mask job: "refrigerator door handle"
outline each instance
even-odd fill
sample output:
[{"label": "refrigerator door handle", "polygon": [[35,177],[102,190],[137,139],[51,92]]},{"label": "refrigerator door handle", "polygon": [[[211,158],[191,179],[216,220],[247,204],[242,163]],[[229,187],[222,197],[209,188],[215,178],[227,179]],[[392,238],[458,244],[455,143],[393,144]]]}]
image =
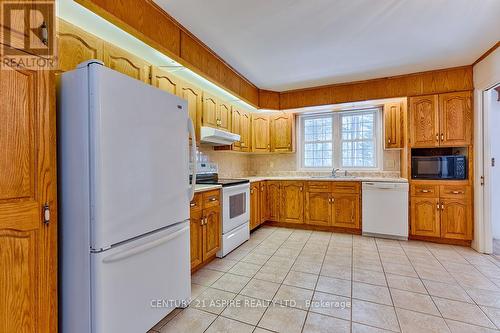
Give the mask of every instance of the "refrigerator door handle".
[{"label": "refrigerator door handle", "polygon": [[135,255],[146,251],[158,246],[175,238],[179,236],[183,233],[189,230],[189,224],[181,229],[176,231],[161,238],[155,240],[148,243],[143,244],[124,251],[123,252],[119,252],[103,259],[103,263],[110,263],[122,260]]},{"label": "refrigerator door handle", "polygon": [[191,178],[190,195],[189,200],[192,201],[194,197],[195,192],[196,178],[196,137],[195,130],[193,122],[190,117],[189,119],[188,117],[189,123],[188,121],[188,126],[191,138],[191,159],[192,171]]}]

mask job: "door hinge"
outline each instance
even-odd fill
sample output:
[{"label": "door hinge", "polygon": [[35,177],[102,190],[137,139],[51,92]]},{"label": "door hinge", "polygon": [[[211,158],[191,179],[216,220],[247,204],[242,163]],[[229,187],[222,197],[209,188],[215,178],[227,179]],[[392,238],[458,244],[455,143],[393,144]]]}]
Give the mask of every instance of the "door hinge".
[{"label": "door hinge", "polygon": [[491,158],[491,166],[494,167],[495,167],[495,158],[493,158],[495,157]]},{"label": "door hinge", "polygon": [[484,186],[485,182],[485,180],[484,176],[481,176],[480,179],[480,185],[483,186]]},{"label": "door hinge", "polygon": [[47,203],[43,205],[42,210],[43,219],[43,223],[47,225],[50,221],[50,207],[48,203]]}]

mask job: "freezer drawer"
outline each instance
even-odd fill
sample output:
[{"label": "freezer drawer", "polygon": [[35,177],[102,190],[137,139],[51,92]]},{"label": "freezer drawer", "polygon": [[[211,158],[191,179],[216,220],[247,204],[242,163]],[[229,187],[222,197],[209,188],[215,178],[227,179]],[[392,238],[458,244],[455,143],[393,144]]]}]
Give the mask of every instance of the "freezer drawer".
[{"label": "freezer drawer", "polygon": [[181,305],[180,301],[189,299],[191,282],[190,275],[189,222],[182,222],[171,227],[100,253],[91,254],[92,312],[92,333],[98,333],[119,332],[124,333],[146,332],[172,310]]}]

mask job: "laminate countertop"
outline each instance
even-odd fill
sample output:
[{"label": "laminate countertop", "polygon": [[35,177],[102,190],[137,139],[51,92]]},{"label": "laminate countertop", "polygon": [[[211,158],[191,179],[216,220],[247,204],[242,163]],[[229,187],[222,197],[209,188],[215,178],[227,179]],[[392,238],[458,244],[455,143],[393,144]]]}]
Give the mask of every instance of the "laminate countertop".
[{"label": "laminate countertop", "polygon": [[211,190],[221,189],[222,187],[221,185],[203,184],[196,184],[195,187],[195,193],[203,192]]},{"label": "laminate countertop", "polygon": [[251,182],[255,182],[269,180],[274,180],[278,181],[282,180],[305,181],[345,181],[368,182],[386,182],[407,183],[408,179],[404,178],[376,177],[363,176],[343,177],[337,177],[335,178],[331,177],[317,176],[319,177],[311,176],[257,176],[253,177],[241,177],[247,179]]}]

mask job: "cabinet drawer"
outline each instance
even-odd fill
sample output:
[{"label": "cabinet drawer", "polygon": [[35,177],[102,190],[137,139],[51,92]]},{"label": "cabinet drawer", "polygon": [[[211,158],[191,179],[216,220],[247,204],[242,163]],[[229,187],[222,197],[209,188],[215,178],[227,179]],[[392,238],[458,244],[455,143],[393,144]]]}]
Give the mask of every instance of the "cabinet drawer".
[{"label": "cabinet drawer", "polygon": [[220,205],[220,192],[219,190],[216,190],[212,191],[208,191],[203,193],[203,208],[215,207]]},{"label": "cabinet drawer", "polygon": [[335,181],[331,183],[332,188],[332,192],[337,193],[359,193],[360,191],[360,183],[358,182],[340,182]]},{"label": "cabinet drawer", "polygon": [[426,197],[439,197],[439,187],[438,185],[426,184],[412,184],[411,187],[411,196]]},{"label": "cabinet drawer", "polygon": [[470,186],[458,185],[441,185],[440,188],[440,197],[445,198],[452,198],[461,199],[466,198],[470,196]]},{"label": "cabinet drawer", "polygon": [[331,188],[330,182],[326,181],[310,181],[306,182],[306,191],[311,192],[330,192]]},{"label": "cabinet drawer", "polygon": [[202,209],[202,194],[200,193],[196,193],[194,196],[193,200],[190,203],[190,210],[193,211],[197,211]]}]

